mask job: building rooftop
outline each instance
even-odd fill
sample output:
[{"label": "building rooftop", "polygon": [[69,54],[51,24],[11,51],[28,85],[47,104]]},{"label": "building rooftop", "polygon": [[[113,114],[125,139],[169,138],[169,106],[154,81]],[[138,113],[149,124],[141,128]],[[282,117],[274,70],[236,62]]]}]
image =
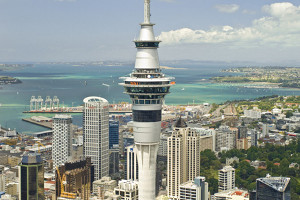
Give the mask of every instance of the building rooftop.
[{"label": "building rooftop", "polygon": [[267,173],[267,177],[263,178],[258,178],[257,181],[259,181],[278,191],[280,192],[284,192],[290,181],[290,178],[286,177],[272,177],[268,174]]},{"label": "building rooftop", "polygon": [[232,197],[238,197],[238,199],[243,199],[247,200],[249,199],[249,195],[248,191],[246,191],[238,189],[231,189],[233,190],[228,190],[220,192],[214,194],[215,197],[222,197],[228,199],[226,198],[231,199],[235,199]]},{"label": "building rooftop", "polygon": [[57,114],[52,118],[55,119],[72,119],[72,116],[71,115],[61,114]]},{"label": "building rooftop", "polygon": [[180,128],[186,128],[187,126],[187,125],[184,120],[180,117],[175,124],[175,127]]},{"label": "building rooftop", "polygon": [[36,153],[29,153],[25,154],[22,158],[22,164],[31,164],[42,163],[42,159],[40,154]]}]

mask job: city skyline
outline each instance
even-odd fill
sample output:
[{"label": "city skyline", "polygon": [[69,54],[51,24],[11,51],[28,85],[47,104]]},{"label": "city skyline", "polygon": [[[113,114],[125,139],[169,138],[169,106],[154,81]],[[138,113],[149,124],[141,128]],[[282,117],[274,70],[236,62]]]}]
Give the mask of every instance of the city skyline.
[{"label": "city skyline", "polygon": [[[271,2],[266,0],[246,2],[241,0],[236,1],[230,0],[226,1],[216,0],[207,2],[194,0],[188,2],[180,0],[153,0],[152,22],[157,24],[155,35],[163,41],[159,52],[162,60],[172,60],[176,54],[176,60],[184,60],[188,59],[201,61],[248,62],[271,64],[283,64],[287,63],[296,65],[300,63],[297,53],[300,47],[299,35],[300,25],[296,22],[300,20],[299,9],[299,3],[295,0],[285,2],[281,1]],[[129,40],[133,40],[138,33],[138,23],[142,22],[143,12],[138,9],[144,2],[140,0],[135,0],[128,2],[121,1],[67,0],[47,0],[43,1],[31,0],[22,1],[18,0],[13,1],[1,0],[0,5],[2,9],[0,16],[1,29],[0,33],[1,51],[0,61],[8,62],[74,61],[119,60],[134,61],[134,44]]]}]

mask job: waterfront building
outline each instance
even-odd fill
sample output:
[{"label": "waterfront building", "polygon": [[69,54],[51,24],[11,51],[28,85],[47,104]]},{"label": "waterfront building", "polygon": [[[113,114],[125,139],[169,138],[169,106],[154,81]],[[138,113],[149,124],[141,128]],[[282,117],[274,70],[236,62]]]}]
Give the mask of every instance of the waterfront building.
[{"label": "waterfront building", "polygon": [[83,122],[84,148],[84,157],[91,157],[91,161],[94,167],[94,179],[97,180],[101,179],[101,177],[109,175],[109,105],[107,100],[103,98],[99,97],[91,96],[93,97],[88,97],[83,100],[84,104]]},{"label": "waterfront building", "polygon": [[113,148],[114,145],[119,145],[119,121],[109,120],[109,149]]},{"label": "waterfront building", "polygon": [[197,177],[193,180],[195,181],[189,181],[184,183],[180,185],[179,190],[179,195],[180,193],[179,200],[208,200],[209,195],[208,188],[208,184],[209,183],[205,182],[205,177]]},{"label": "waterfront building", "polygon": [[172,135],[168,139],[168,145],[167,168],[167,194],[170,199],[179,199],[179,185],[185,182],[194,180],[195,177],[200,176],[200,135],[194,131],[193,131],[186,125],[184,121],[180,118],[176,123]]},{"label": "waterfront building", "polygon": [[126,92],[130,97],[132,101],[133,125],[134,138],[137,152],[139,167],[139,198],[143,200],[151,200],[155,199],[155,190],[156,160],[160,137],[161,129],[161,117],[162,105],[164,98],[169,92],[169,88],[175,82],[171,82],[171,78],[165,76],[161,71],[157,49],[159,46],[160,41],[156,40],[154,35],[153,28],[154,24],[150,23],[150,0],[144,0],[144,21],[141,25],[140,36],[134,41],[137,49],[135,68],[129,77],[124,77],[124,83],[119,84],[124,86]]},{"label": "waterfront building", "polygon": [[132,180],[137,181],[138,179],[138,166],[137,153],[135,147],[134,149],[134,145],[132,145],[125,148],[125,178],[128,180]]},{"label": "waterfront building", "polygon": [[42,159],[40,155],[41,154],[31,153],[26,153],[23,157],[21,163],[20,162],[19,175],[20,178],[19,183],[20,187],[19,198],[21,200],[37,200],[44,199],[44,167]]},{"label": "waterfront building", "polygon": [[63,164],[69,160],[71,156],[72,140],[72,117],[69,115],[62,115],[60,114],[55,116],[53,119],[53,130],[52,151],[52,157],[54,168],[59,166]]},{"label": "waterfront building", "polygon": [[258,178],[256,181],[256,199],[259,200],[271,200],[269,199],[276,200],[289,200],[291,199],[290,182],[290,178],[284,177],[271,177],[268,173],[265,178]]},{"label": "waterfront building", "polygon": [[222,168],[224,169],[218,170],[218,180],[219,178],[218,187],[218,191],[220,192],[233,189],[235,188],[235,169],[233,167],[229,166],[226,166]]},{"label": "waterfront building", "polygon": [[138,183],[134,181],[130,180],[121,180],[118,185],[114,190],[114,194],[117,195],[121,196],[121,199],[124,200],[137,200],[142,198],[139,198],[139,192]]}]

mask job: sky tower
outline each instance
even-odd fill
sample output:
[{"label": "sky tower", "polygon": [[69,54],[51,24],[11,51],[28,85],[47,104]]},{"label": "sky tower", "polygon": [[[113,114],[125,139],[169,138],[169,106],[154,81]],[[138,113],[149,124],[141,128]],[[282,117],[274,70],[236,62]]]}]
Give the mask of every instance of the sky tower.
[{"label": "sky tower", "polygon": [[133,105],[132,110],[133,114],[134,130],[134,136],[138,159],[139,171],[139,200],[155,200],[155,190],[156,160],[160,137],[161,127],[161,115],[162,105],[165,95],[169,93],[169,88],[175,82],[171,82],[171,78],[166,77],[161,71],[159,61],[157,49],[159,46],[160,41],[155,39],[153,29],[154,24],[150,23],[150,0],[144,0],[144,22],[140,24],[141,26],[140,34],[138,39],[134,41],[137,49],[135,68],[129,77],[123,77],[124,83],[119,84],[124,86],[126,94],[130,95]]}]

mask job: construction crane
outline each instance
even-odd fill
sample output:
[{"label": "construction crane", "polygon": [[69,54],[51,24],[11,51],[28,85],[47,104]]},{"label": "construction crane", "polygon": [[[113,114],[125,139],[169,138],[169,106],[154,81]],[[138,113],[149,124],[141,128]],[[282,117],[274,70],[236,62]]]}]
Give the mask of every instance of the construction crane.
[{"label": "construction crane", "polygon": [[60,172],[57,166],[56,169],[60,183],[61,192],[60,197],[62,197],[72,199],[76,199],[77,194],[75,193],[73,193],[65,192],[65,189],[64,185],[66,184],[66,177],[64,173],[62,177],[60,173]]},{"label": "construction crane", "polygon": [[[38,153],[42,153],[40,151],[40,146],[42,146],[46,148],[46,146],[39,141],[36,141],[36,142],[38,145]],[[48,151],[47,150],[47,152],[48,152]]]}]

